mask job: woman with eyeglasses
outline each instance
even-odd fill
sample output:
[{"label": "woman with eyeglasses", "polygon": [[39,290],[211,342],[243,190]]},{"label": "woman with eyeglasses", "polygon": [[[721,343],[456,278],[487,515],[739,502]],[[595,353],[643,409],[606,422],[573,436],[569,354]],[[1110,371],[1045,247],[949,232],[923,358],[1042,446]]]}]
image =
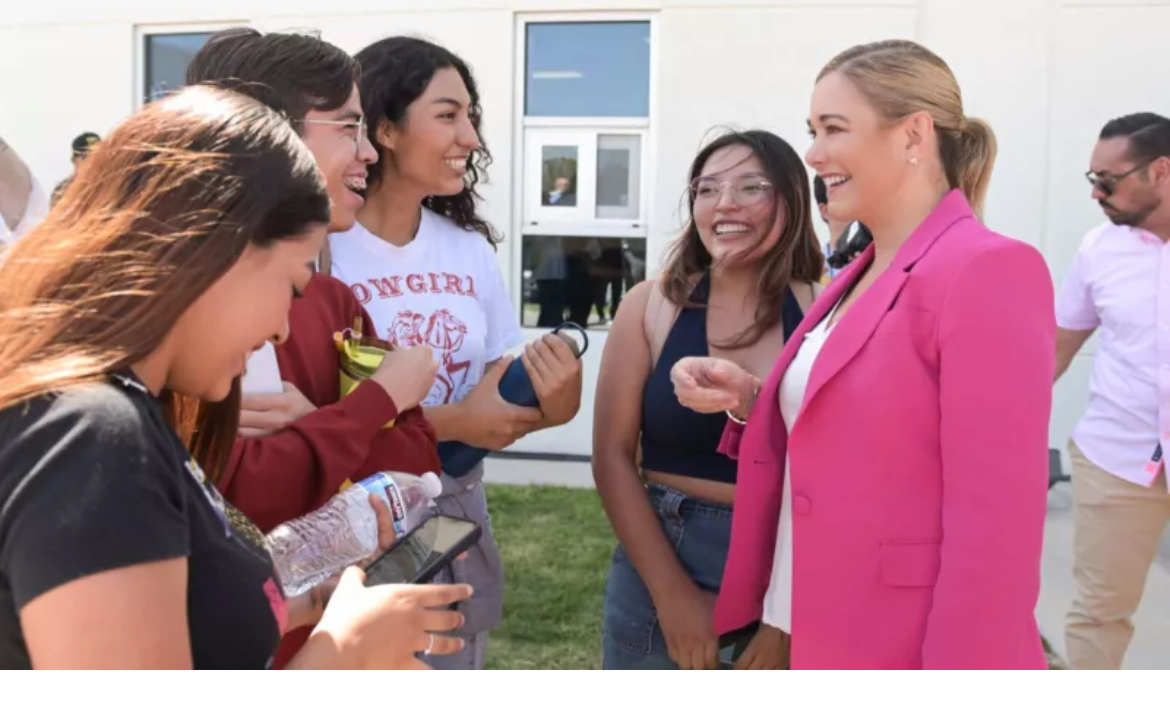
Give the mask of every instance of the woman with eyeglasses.
[{"label": "woman with eyeglasses", "polygon": [[[265,530],[318,509],[346,485],[385,470],[421,473],[438,470],[434,433],[417,405],[428,389],[436,368],[429,354],[410,351],[389,354],[370,379],[342,398],[339,368],[341,357],[334,337],[361,322],[365,336],[373,335],[372,324],[345,284],[327,274],[317,273],[290,306],[288,340],[274,349],[263,348],[249,359],[248,381],[265,371],[279,375],[269,381],[283,392],[245,393],[241,401],[240,437],[217,484],[229,501]],[[316,161],[330,198],[329,231],[342,231],[352,227],[363,200],[366,167],[378,157],[368,140],[356,82],[359,67],[353,57],[334,45],[304,34],[263,33],[241,26],[213,34],[187,65],[187,84],[206,83],[245,94],[285,114]],[[303,633],[299,631],[286,640],[277,666],[286,660]],[[262,365],[269,350],[275,358],[276,372]]]},{"label": "woman with eyeglasses", "polygon": [[718,450],[725,419],[694,412],[676,401],[669,371],[680,358],[698,356],[717,358],[755,376],[764,376],[817,295],[824,261],[812,225],[808,174],[795,150],[780,137],[765,131],[730,132],[707,145],[693,160],[688,195],[690,222],[675,244],[662,275],[633,287],[619,308],[602,359],[595,404],[593,473],[601,498],[619,541],[608,577],[604,605],[603,662],[606,669],[708,669],[717,666],[717,641],[711,617],[730,541],[731,513],[738,489],[736,463]]},{"label": "woman with eyeglasses", "polygon": [[267,341],[285,341],[291,301],[308,283],[330,219],[330,198],[313,157],[284,117],[248,97],[205,87],[193,87],[150,105],[115,129],[87,161],[57,207],[0,259],[0,632],[0,668],[267,668],[285,631],[302,626],[314,627],[308,642],[292,661],[292,668],[419,668],[416,652],[457,652],[463,641],[442,635],[460,625],[461,616],[445,607],[471,594],[464,586],[367,587],[356,567],[345,572],[323,613],[304,596],[286,600],[275,581],[273,564],[260,530],[222,498],[215,486],[237,435],[239,383],[249,353]]},{"label": "woman with eyeglasses", "polygon": [[1055,342],[1054,293],[1047,265],[1036,248],[989,230],[980,218],[997,146],[987,123],[965,116],[960,88],[945,61],[911,41],[893,40],[852,47],[831,60],[816,79],[808,124],[813,139],[805,159],[827,183],[829,216],[866,222],[874,241],[827,289],[777,360],[758,373],[721,359],[690,357],[677,362],[673,376],[680,403],[727,419],[721,450],[739,461],[739,480],[726,573],[716,608],[716,630],[747,639],[741,666],[753,668],[1035,668],[1047,666],[1035,618],[1047,497],[1049,423]]},{"label": "woman with eyeglasses", "polygon": [[[422,473],[438,471],[435,434],[417,404],[429,390],[437,366],[427,349],[403,350],[388,354],[370,378],[342,397],[339,367],[342,357],[334,336],[355,328],[359,319],[364,337],[374,336],[372,323],[346,284],[324,272],[317,272],[290,306],[288,340],[274,348],[265,347],[251,357],[243,385],[239,438],[216,484],[228,500],[264,531],[320,508],[341,489],[381,471]],[[359,72],[356,60],[344,50],[312,36],[294,33],[262,33],[250,27],[237,27],[213,34],[187,65],[187,84],[208,83],[248,95],[285,114],[318,164],[330,199],[329,232],[352,228],[363,199],[367,166],[377,159],[368,137],[356,82]],[[283,667],[303,645],[311,631],[303,628],[285,635],[274,666]],[[260,393],[253,390],[266,379],[273,388]]]},{"label": "woman with eyeglasses", "polygon": [[[499,381],[512,359],[506,353],[523,342],[518,316],[495,258],[496,233],[477,211],[476,185],[485,178],[490,157],[480,135],[481,106],[477,86],[466,63],[442,46],[411,37],[390,37],[359,51],[361,99],[378,161],[369,168],[366,201],[352,230],[330,235],[331,274],[349,284],[382,337],[402,347],[429,346],[440,364],[437,376],[422,406],[440,442],[453,441],[500,451],[527,433],[568,422],[577,413],[581,389],[581,366],[566,343],[550,334],[524,348],[523,362],[540,402],[540,408],[514,406],[500,398]],[[447,575],[476,587],[476,597],[461,607],[468,619],[461,632],[469,642],[463,654],[432,661],[442,667],[483,668],[488,633],[502,618],[503,570],[488,518],[481,463],[461,474],[443,473],[444,493],[436,501],[441,512],[477,521],[485,533],[463,561],[457,561]]]}]

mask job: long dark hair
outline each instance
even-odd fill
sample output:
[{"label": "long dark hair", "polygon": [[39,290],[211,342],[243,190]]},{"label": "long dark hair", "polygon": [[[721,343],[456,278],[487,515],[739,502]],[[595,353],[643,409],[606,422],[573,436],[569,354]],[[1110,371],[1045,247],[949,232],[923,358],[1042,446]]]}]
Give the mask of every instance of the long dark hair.
[{"label": "long dark hair", "polygon": [[[476,184],[487,181],[486,168],[493,162],[481,131],[482,111],[477,85],[468,65],[456,55],[443,47],[421,39],[404,36],[396,36],[380,40],[361,50],[356,56],[361,72],[359,84],[363,106],[371,136],[376,135],[385,122],[402,127],[408,109],[425,91],[438,71],[447,68],[454,68],[460,75],[470,95],[469,116],[481,145],[470,155],[465,188],[455,196],[429,196],[423,203],[425,207],[452,220],[461,228],[481,233],[494,248],[502,238],[489,223],[478,215],[476,210],[477,200],[483,200],[476,191]],[[376,138],[372,142],[380,160],[368,169],[368,181],[371,186],[381,181],[386,154]]]},{"label": "long dark hair", "polygon": [[[10,248],[0,263],[0,410],[35,397],[97,381],[147,358],[159,348],[184,311],[234,265],[249,245],[264,247],[305,234],[308,225],[329,223],[329,200],[313,157],[284,117],[247,96],[208,87],[191,87],[151,104],[116,128],[87,158],[64,197],[40,225]],[[164,390],[161,397],[167,418],[213,481],[219,479],[238,431],[239,380],[225,401],[210,403]]]},{"label": "long dark hair", "polygon": [[[753,324],[725,345],[711,342],[714,347],[733,349],[752,345],[781,320],[785,295],[791,281],[814,283],[820,279],[824,268],[824,259],[813,228],[808,174],[798,154],[786,141],[773,133],[761,130],[731,131],[710,142],[696,156],[691,166],[688,184],[700,176],[706,163],[714,153],[726,147],[740,145],[748,148],[760,162],[776,194],[772,222],[783,215],[784,223],[778,243],[759,260],[758,304]],[[660,279],[664,296],[677,307],[692,306],[690,298],[699,275],[711,269],[713,259],[702,241],[694,221],[694,194],[688,187],[688,221],[683,233],[674,243]]]}]

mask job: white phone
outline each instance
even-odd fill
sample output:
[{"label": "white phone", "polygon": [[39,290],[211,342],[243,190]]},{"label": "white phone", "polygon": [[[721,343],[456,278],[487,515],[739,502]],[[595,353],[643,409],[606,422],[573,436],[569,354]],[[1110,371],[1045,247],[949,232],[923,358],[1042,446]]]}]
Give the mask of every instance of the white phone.
[{"label": "white phone", "polygon": [[246,370],[241,380],[241,387],[243,395],[262,394],[278,394],[283,392],[283,386],[275,353],[275,348],[271,342],[266,342],[262,347],[251,355],[247,361]]}]

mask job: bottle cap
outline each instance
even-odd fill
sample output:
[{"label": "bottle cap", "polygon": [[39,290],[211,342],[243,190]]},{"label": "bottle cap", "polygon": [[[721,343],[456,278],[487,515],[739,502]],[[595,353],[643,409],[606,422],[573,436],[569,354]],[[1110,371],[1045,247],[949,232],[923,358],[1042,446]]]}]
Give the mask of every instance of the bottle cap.
[{"label": "bottle cap", "polygon": [[421,476],[421,482],[424,492],[429,498],[434,499],[440,496],[442,492],[442,484],[438,475],[434,473],[426,473]]},{"label": "bottle cap", "polygon": [[[553,329],[552,333],[560,338],[568,344],[575,357],[580,358],[588,348],[589,344],[589,337],[585,330],[579,325],[570,321],[565,321]],[[580,335],[584,345],[578,344],[574,338],[566,332],[569,330],[576,330]]]},{"label": "bottle cap", "polygon": [[580,347],[577,340],[562,330],[554,332],[554,334],[567,344],[575,357],[580,357]]}]

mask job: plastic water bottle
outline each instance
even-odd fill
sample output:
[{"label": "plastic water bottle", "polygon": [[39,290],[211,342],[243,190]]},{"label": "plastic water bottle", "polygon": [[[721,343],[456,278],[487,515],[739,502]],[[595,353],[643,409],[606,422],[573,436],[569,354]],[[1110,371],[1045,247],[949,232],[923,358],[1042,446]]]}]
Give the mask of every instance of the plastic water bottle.
[{"label": "plastic water bottle", "polygon": [[400,538],[420,524],[443,489],[438,475],[430,472],[421,476],[392,472],[382,472],[365,479],[334,496],[325,506],[315,512],[280,525],[267,536],[267,542],[282,589],[287,597],[294,597],[311,589],[345,568],[374,554],[378,546],[378,527],[376,514],[369,502],[369,494],[376,494],[384,500],[391,512],[396,536]]},{"label": "plastic water bottle", "polygon": [[[501,378],[499,385],[499,393],[504,400],[517,406],[538,407],[539,401],[534,388],[520,357],[516,357],[509,366]],[[460,477],[468,473],[488,454],[488,450],[456,441],[438,442],[437,449],[443,472],[455,477]],[[580,326],[572,322],[565,322],[552,331],[568,344],[575,357],[580,358],[588,347],[588,336]],[[580,345],[570,336],[561,331],[566,328],[573,328],[580,332],[585,344]]]}]

